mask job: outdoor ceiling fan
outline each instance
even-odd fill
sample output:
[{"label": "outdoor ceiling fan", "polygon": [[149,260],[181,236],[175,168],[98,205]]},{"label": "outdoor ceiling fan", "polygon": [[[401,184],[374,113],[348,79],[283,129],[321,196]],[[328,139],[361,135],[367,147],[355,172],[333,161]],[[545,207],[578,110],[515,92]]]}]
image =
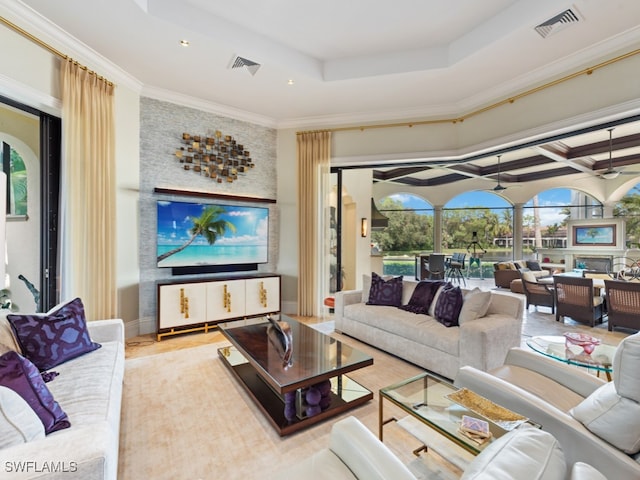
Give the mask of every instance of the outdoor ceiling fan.
[{"label": "outdoor ceiling fan", "polygon": [[501,172],[500,169],[500,163],[501,155],[497,155],[498,162],[497,167],[497,184],[493,187],[492,191],[498,192],[506,190],[507,187],[506,187],[501,184],[500,177]]},{"label": "outdoor ceiling fan", "polygon": [[621,172],[613,169],[612,164],[612,133],[615,128],[609,128],[609,165],[607,169],[599,175],[604,179],[616,179]]},{"label": "outdoor ceiling fan", "polygon": [[614,169],[612,163],[612,149],[613,151],[612,134],[614,127],[607,129],[609,132],[609,161],[608,168],[598,176],[606,180],[616,179],[620,175],[638,175],[638,172],[627,172],[619,170]]}]

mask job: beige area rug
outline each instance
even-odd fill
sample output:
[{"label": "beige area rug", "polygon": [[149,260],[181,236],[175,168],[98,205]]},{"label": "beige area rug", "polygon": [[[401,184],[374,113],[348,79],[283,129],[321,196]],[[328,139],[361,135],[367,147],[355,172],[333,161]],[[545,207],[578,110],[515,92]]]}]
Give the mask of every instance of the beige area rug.
[{"label": "beige area rug", "polygon": [[[339,418],[353,414],[377,435],[378,423],[378,389],[417,374],[421,369],[344,336],[347,343],[374,356],[374,365],[352,373],[352,378],[374,392],[374,399],[367,404],[290,436],[281,439],[218,358],[217,348],[225,343],[203,346],[127,360],[121,424],[119,478],[124,480],[141,478],[170,479],[263,479],[292,463],[308,457],[318,449],[328,446],[331,425]],[[385,426],[385,443],[420,479],[445,480],[458,478],[461,472],[432,452],[417,458],[410,452],[421,444],[404,429],[395,423]],[[401,411],[385,402],[385,415],[404,416]]]}]

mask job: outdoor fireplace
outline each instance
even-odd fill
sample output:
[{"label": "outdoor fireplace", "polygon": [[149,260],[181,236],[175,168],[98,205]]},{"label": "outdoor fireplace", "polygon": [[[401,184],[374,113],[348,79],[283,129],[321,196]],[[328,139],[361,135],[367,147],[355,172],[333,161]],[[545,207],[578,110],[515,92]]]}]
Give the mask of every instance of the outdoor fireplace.
[{"label": "outdoor fireplace", "polygon": [[583,268],[587,270],[597,271],[602,272],[608,272],[611,270],[612,256],[574,256],[574,268]]}]

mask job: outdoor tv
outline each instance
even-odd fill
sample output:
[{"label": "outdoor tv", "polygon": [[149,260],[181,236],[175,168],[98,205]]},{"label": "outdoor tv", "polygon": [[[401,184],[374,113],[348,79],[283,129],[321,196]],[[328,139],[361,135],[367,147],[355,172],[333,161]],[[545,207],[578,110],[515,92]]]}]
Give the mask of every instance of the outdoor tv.
[{"label": "outdoor tv", "polygon": [[157,267],[220,267],[249,266],[268,263],[269,209],[264,207],[227,205],[218,203],[193,203],[173,201],[157,201]]}]

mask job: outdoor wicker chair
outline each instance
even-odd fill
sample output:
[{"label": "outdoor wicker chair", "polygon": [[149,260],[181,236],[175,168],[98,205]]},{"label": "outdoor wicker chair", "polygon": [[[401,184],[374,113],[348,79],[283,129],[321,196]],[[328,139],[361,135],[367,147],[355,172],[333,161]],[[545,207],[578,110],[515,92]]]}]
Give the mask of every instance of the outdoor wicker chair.
[{"label": "outdoor wicker chair", "polygon": [[596,321],[602,324],[604,313],[604,299],[601,295],[594,292],[593,279],[573,276],[556,275],[553,277],[556,306],[556,321],[559,321],[561,317],[567,316],[579,322],[587,322],[591,327],[595,327]]},{"label": "outdoor wicker chair", "polygon": [[527,275],[528,272],[524,272],[519,270],[523,288],[526,298],[526,307],[528,311],[530,305],[539,306],[549,306],[553,314],[555,311],[555,301],[552,287],[550,285],[538,283],[535,277]]},{"label": "outdoor wicker chair", "polygon": [[629,282],[614,280],[605,280],[605,287],[608,315],[608,330],[611,331],[616,327],[622,327],[640,330],[640,283],[636,282]]}]

